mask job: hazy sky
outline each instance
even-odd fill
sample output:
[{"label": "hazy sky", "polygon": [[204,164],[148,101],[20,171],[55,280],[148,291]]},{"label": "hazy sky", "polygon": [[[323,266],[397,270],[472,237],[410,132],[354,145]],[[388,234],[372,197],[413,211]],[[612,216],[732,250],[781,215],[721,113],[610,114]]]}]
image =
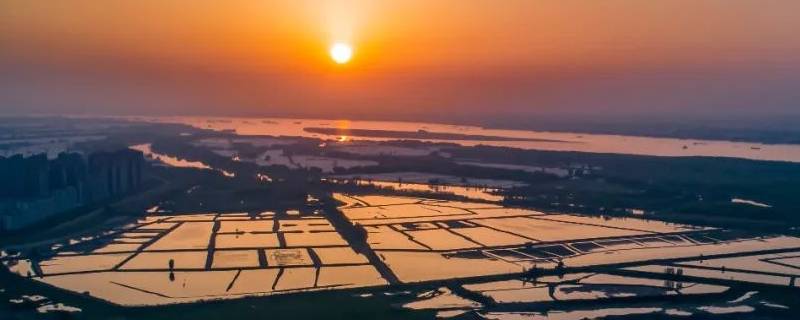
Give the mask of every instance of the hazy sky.
[{"label": "hazy sky", "polygon": [[[659,116],[666,114],[750,114],[773,115],[800,114],[800,0],[399,0],[395,1],[143,0],[1,0],[0,5],[0,113],[163,114],[312,116],[333,118],[382,117],[514,117],[547,114],[611,115],[628,114]],[[337,40],[351,44],[356,52],[350,64],[337,65],[328,58],[328,47]]]}]

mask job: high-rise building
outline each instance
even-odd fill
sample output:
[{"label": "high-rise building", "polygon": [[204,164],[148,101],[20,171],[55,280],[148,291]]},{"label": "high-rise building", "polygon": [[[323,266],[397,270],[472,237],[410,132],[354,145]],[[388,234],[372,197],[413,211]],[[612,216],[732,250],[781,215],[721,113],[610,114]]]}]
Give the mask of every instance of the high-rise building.
[{"label": "high-rise building", "polygon": [[120,151],[95,153],[89,156],[89,166],[90,170],[89,174],[93,180],[93,198],[100,199],[111,196],[127,193],[139,187],[142,181],[142,170],[144,163],[144,157],[142,152],[129,149],[119,150]]},{"label": "high-rise building", "polygon": [[0,157],[0,230],[18,229],[35,223],[55,214],[84,205],[96,203],[112,197],[124,195],[141,187],[144,162],[144,157],[141,152],[127,149],[110,152],[100,152],[91,154],[86,161],[82,155],[75,153],[61,153],[56,159],[50,160],[43,154],[27,157],[16,155],[8,158]]}]

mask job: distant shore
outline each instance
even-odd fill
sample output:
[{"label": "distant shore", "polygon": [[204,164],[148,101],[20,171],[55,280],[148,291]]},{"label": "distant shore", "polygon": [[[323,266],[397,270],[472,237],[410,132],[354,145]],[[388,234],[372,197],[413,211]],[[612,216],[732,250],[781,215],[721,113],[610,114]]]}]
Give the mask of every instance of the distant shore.
[{"label": "distant shore", "polygon": [[346,129],[332,128],[308,127],[303,130],[312,133],[330,135],[360,137],[403,139],[428,140],[461,140],[484,141],[517,141],[540,142],[548,142],[569,143],[573,141],[545,139],[524,138],[463,134],[440,132],[431,132],[422,130],[416,131],[377,130],[369,129]]}]

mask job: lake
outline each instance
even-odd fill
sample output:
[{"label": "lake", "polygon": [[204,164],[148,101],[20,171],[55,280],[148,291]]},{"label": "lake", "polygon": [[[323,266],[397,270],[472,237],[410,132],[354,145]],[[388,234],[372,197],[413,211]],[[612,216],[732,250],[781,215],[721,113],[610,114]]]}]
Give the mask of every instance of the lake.
[{"label": "lake", "polygon": [[[293,136],[344,141],[353,140],[385,141],[401,139],[387,136],[388,131],[409,140],[456,143],[465,146],[482,145],[537,150],[587,152],[658,156],[699,156],[741,158],[746,159],[795,162],[800,162],[800,145],[770,144],[692,139],[680,139],[560,132],[490,129],[473,126],[452,125],[417,122],[331,120],[309,119],[261,118],[173,117],[129,117],[130,120],[165,123],[181,123],[198,128],[233,132],[240,135]],[[359,132],[359,136],[349,136],[342,134],[325,134],[320,132],[337,131],[344,133]],[[425,135],[433,137],[448,137],[448,139],[432,139],[418,138]]]}]

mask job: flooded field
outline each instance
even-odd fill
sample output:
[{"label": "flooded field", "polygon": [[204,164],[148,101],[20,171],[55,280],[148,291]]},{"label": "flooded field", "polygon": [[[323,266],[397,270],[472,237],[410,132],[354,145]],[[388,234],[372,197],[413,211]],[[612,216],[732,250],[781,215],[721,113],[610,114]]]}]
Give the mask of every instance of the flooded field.
[{"label": "flooded field", "polygon": [[[55,286],[96,297],[119,305],[154,305],[302,291],[383,285],[387,284],[362,255],[353,251],[324,217],[277,217],[270,212],[252,217],[234,213],[230,214],[206,214],[150,216],[134,226],[85,241],[78,241],[55,252],[53,256],[39,261],[24,260],[7,261],[6,265],[15,273]],[[128,239],[144,239],[142,243],[127,243]]]},{"label": "flooded field", "polygon": [[[678,315],[706,315],[748,312],[759,309],[782,310],[787,306],[750,296],[732,299],[747,283],[782,288],[798,288],[795,278],[800,275],[800,239],[787,236],[758,236],[717,229],[629,217],[618,218],[549,213],[489,203],[439,200],[398,196],[333,194],[341,202],[340,215],[275,212],[243,212],[148,215],[133,224],[53,245],[49,253],[35,257],[2,254],[3,265],[18,276],[122,306],[150,306],[249,297],[348,289],[365,290],[359,296],[368,299],[389,284],[406,287],[405,293],[381,293],[404,299],[397,307],[410,310],[434,310],[442,317],[474,312],[487,319],[582,318],[592,316],[651,314]],[[598,302],[631,303],[629,307],[585,309],[585,304]],[[680,302],[673,308],[638,302],[654,298]],[[684,297],[719,297],[712,303],[695,303]],[[531,311],[531,306],[544,306],[548,311]],[[53,301],[45,309],[60,308]]]},{"label": "flooded field", "polygon": [[478,293],[487,297],[498,303],[535,303],[559,301],[588,300],[600,300],[605,299],[680,295],[686,295],[709,294],[725,292],[728,288],[724,286],[670,281],[603,274],[568,274],[560,277],[544,277],[529,281],[513,280],[471,284],[462,286],[467,290]]},{"label": "flooded field", "polygon": [[360,186],[370,186],[378,188],[409,192],[427,192],[441,194],[450,194],[476,200],[498,202],[503,200],[503,196],[499,195],[500,189],[526,185],[523,183],[511,181],[484,179],[462,179],[452,176],[407,172],[397,172],[393,173],[344,175],[331,176],[326,180],[336,183],[353,183]]},{"label": "flooded field", "polygon": [[741,250],[754,251],[768,249],[800,247],[800,239],[784,237],[770,239],[738,238],[734,241],[716,239],[730,237],[726,231],[633,218],[604,218],[559,214],[545,214],[535,211],[499,207],[487,204],[480,208],[468,203],[397,197],[365,197],[338,195],[339,199],[348,204],[341,209],[350,220],[364,226],[368,233],[367,242],[403,282],[429,281],[451,277],[471,277],[517,272],[531,268],[554,268],[558,260],[568,266],[608,265],[646,259],[688,257]]}]

